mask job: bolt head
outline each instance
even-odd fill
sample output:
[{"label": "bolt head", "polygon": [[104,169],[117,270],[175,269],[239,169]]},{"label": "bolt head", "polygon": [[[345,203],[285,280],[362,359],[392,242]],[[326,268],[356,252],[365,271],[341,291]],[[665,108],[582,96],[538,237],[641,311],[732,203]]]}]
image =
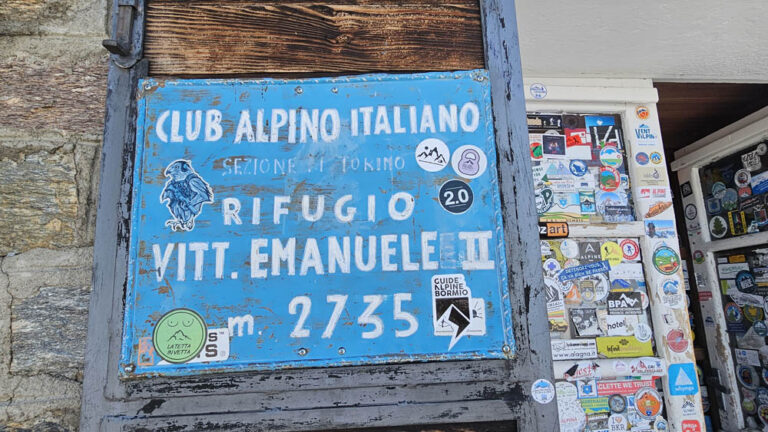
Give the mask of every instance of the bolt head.
[{"label": "bolt head", "polygon": [[334,87],[331,89],[332,93],[338,93],[338,88],[336,87]]},{"label": "bolt head", "polygon": [[508,354],[509,353],[511,352],[511,348],[507,345],[503,345],[502,350],[503,352]]},{"label": "bolt head", "polygon": [[150,90],[152,88],[152,84],[149,82],[145,82],[144,85],[144,89],[146,90]]},{"label": "bolt head", "polygon": [[127,366],[126,364],[124,368],[125,372],[130,373],[134,372],[135,368],[136,367],[132,364],[128,364]]},{"label": "bolt head", "polygon": [[346,349],[343,347],[339,347],[338,350],[338,354],[340,355],[344,355],[346,353]]},{"label": "bolt head", "polygon": [[302,94],[303,92],[303,91],[302,87],[298,86],[295,89],[295,93],[298,94]]},{"label": "bolt head", "polygon": [[301,348],[298,350],[298,354],[301,356],[305,356],[308,352],[309,351],[305,348]]}]

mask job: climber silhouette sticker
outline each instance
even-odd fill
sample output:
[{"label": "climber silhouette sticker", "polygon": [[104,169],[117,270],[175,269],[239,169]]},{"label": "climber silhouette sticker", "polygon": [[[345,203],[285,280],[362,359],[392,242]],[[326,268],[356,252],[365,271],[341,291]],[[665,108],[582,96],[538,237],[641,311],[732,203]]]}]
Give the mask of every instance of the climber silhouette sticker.
[{"label": "climber silhouette sticker", "polygon": [[464,178],[471,179],[477,178],[485,172],[487,165],[487,158],[485,154],[479,147],[472,145],[463,145],[454,151],[451,161],[452,166],[457,174]]},{"label": "climber silhouette sticker", "polygon": [[442,275],[434,275],[431,280],[433,303],[433,323],[435,336],[450,336],[449,351],[464,336],[476,336],[485,335],[486,331],[485,318],[485,303],[483,299],[477,298],[472,298],[471,289],[466,284],[464,274],[446,274]]},{"label": "climber silhouette sticker", "polygon": [[170,311],[163,315],[154,327],[152,339],[155,352],[164,360],[170,363],[184,363],[195,358],[204,347],[207,333],[207,327],[202,317],[197,313],[189,309],[179,308]]}]

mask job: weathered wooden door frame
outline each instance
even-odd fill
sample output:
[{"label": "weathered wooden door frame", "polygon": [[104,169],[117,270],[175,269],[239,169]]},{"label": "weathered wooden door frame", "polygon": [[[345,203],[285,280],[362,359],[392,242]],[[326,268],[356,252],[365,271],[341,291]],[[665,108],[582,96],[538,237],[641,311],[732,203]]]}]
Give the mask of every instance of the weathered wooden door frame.
[{"label": "weathered wooden door frame", "polygon": [[125,382],[118,380],[118,373],[127,267],[132,179],[136,125],[136,91],[138,79],[147,76],[148,64],[142,58],[145,0],[113,0],[113,40],[106,44],[112,53],[109,69],[107,103],[94,257],[94,273],[86,352],[81,427],[83,431],[156,430],[309,430],[508,420],[515,420],[520,431],[552,431],[558,429],[556,402],[544,406],[534,402],[530,395],[531,383],[540,378],[552,379],[549,337],[540,261],[539,241],[528,145],[522,77],[514,2],[510,0],[480,0],[486,66],[490,76],[510,288],[517,353],[513,360],[464,361],[226,374],[171,379],[161,378]]}]

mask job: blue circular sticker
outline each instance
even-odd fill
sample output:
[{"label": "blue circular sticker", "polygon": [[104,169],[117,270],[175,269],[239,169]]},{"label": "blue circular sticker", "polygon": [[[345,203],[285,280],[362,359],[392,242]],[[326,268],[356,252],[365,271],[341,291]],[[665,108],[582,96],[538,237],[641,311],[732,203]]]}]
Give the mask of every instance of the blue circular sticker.
[{"label": "blue circular sticker", "polygon": [[622,155],[619,151],[615,146],[606,146],[601,150],[599,155],[601,163],[605,166],[616,168],[620,167],[622,165],[623,159]]},{"label": "blue circular sticker", "polygon": [[541,99],[545,98],[548,92],[546,86],[540,83],[535,83],[530,85],[529,89],[531,96],[535,99]]},{"label": "blue circular sticker", "polygon": [[635,155],[635,159],[637,163],[637,164],[643,166],[648,164],[649,162],[649,157],[647,153],[644,152],[640,152]]},{"label": "blue circular sticker", "polygon": [[573,175],[577,177],[582,177],[587,173],[588,169],[587,165],[584,161],[580,160],[571,160],[569,166],[570,170]]},{"label": "blue circular sticker", "polygon": [[720,199],[722,199],[725,194],[726,190],[726,185],[722,182],[717,182],[712,185],[712,187],[711,192],[713,197]]},{"label": "blue circular sticker", "polygon": [[740,365],[737,370],[737,379],[742,385],[748,389],[753,390],[759,385],[757,374],[754,369],[750,366]]},{"label": "blue circular sticker", "polygon": [[755,321],[753,324],[753,329],[755,333],[759,336],[764,337],[768,334],[768,325],[764,322],[766,321]]},{"label": "blue circular sticker", "polygon": [[736,286],[739,291],[746,293],[752,293],[755,291],[756,287],[754,276],[747,270],[742,270],[737,273],[735,280]]}]

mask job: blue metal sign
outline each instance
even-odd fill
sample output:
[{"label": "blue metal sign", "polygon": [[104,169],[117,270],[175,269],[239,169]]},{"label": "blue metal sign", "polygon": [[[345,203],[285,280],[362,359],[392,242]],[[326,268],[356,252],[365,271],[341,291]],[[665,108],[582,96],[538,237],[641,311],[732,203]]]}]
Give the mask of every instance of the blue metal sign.
[{"label": "blue metal sign", "polygon": [[203,372],[483,358],[505,358],[515,354],[509,299],[488,79],[485,70],[409,75],[384,75],[304,80],[145,80],[140,83],[129,266],[121,376],[198,374]]}]

